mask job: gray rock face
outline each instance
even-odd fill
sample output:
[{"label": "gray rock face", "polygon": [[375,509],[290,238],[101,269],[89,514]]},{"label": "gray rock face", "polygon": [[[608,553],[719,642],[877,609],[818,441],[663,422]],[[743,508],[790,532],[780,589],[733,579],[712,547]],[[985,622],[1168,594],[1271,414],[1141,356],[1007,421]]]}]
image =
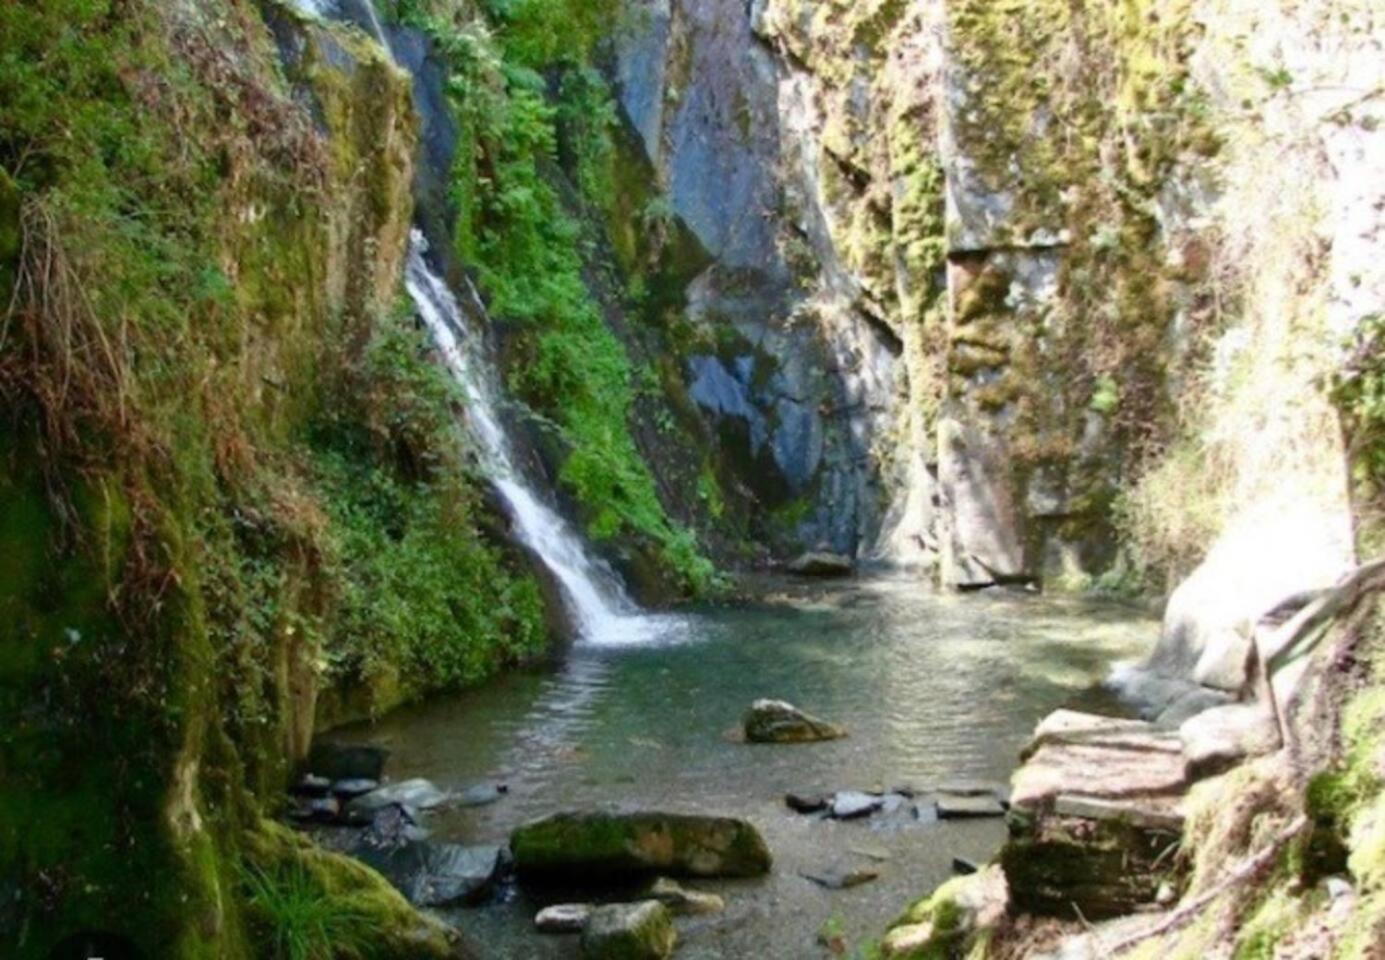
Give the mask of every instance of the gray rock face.
[{"label": "gray rock face", "polygon": [[672,955],[677,939],[668,909],[657,901],[650,900],[631,904],[616,904],[597,907],[592,913],[582,933],[581,954],[584,960],[664,960]]},{"label": "gray rock face", "polygon": [[786,141],[782,123],[794,120],[781,102],[781,65],[752,27],[758,13],[741,0],[638,0],[616,42],[617,95],[663,183],[671,206],[715,261],[688,289],[688,319],[725,346],[716,356],[693,357],[688,365],[689,396],[712,423],[724,455],[760,501],[769,507],[794,506],[792,527],[772,531],[785,550],[821,541],[847,554],[876,536],[889,500],[873,438],[890,426],[900,346],[854,309],[819,311],[802,282],[804,263],[791,264],[784,251],[818,228],[806,222],[802,186],[784,179],[784,153],[797,148]]},{"label": "gray rock face", "polygon": [[436,908],[474,903],[487,896],[501,870],[502,850],[497,846],[466,846],[405,839],[401,842],[384,844],[364,843],[353,849],[353,855],[382,874],[415,906]]},{"label": "gray rock face", "polygon": [[771,854],[760,833],[747,820],[660,812],[600,812],[558,814],[521,826],[511,834],[511,849],[520,875],[540,878],[613,879],[653,874],[698,877],[746,877],[762,875],[771,868]]},{"label": "gray rock face", "polygon": [[754,702],[743,718],[743,728],[746,740],[751,743],[807,743],[838,739],[847,735],[844,728],[812,716],[783,701],[763,699]]}]

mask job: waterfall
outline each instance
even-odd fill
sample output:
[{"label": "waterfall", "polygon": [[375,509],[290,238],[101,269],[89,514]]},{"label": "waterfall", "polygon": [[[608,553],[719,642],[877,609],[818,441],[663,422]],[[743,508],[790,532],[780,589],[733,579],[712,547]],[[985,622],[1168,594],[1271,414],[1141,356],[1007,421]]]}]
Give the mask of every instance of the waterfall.
[{"label": "waterfall", "polygon": [[308,15],[326,19],[339,19],[356,25],[381,45],[388,54],[391,50],[391,45],[375,10],[373,0],[292,0],[293,4],[302,12]]},{"label": "waterfall", "polygon": [[[419,230],[412,231],[405,273],[406,289],[445,360],[446,366],[465,394],[469,425],[484,471],[497,490],[513,522],[517,538],[539,558],[557,580],[581,638],[592,645],[637,644],[665,631],[658,617],[643,616],[625,592],[618,578],[606,565],[594,559],[573,527],[531,487],[515,463],[514,452],[499,416],[500,391],[487,358],[481,332],[470,329],[452,291],[426,261],[427,243]],[[484,307],[468,282],[467,292],[476,316],[484,316]]]}]

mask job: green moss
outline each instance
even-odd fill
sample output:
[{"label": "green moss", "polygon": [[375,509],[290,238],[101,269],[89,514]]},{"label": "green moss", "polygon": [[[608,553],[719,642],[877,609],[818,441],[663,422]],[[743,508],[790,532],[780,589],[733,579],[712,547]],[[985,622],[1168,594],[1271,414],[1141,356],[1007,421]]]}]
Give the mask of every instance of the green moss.
[{"label": "green moss", "polygon": [[290,960],[423,960],[456,956],[445,926],[416,912],[383,878],[355,860],[320,849],[301,836],[273,822],[261,821],[247,837],[245,863],[240,871],[258,956],[281,957]]},{"label": "green moss", "polygon": [[[623,536],[656,544],[661,563],[686,594],[704,591],[715,573],[691,533],[667,517],[651,474],[632,438],[633,372],[624,347],[608,327],[586,281],[583,225],[566,204],[556,164],[565,138],[579,185],[589,191],[592,204],[612,208],[621,196],[612,163],[619,157],[612,139],[614,118],[603,82],[586,66],[580,47],[561,56],[528,44],[494,49],[481,26],[433,19],[426,22],[446,55],[454,75],[449,87],[452,109],[464,134],[453,176],[453,197],[461,211],[455,240],[459,256],[476,265],[494,316],[517,326],[508,374],[511,390],[558,431],[559,445],[566,451],[558,471],[559,481],[580,506],[589,536],[601,541]],[[513,35],[524,35],[565,16],[561,3],[529,3],[492,11]],[[549,103],[544,82],[533,66],[566,66],[559,104]],[[636,246],[627,235],[616,246],[633,260]]]}]

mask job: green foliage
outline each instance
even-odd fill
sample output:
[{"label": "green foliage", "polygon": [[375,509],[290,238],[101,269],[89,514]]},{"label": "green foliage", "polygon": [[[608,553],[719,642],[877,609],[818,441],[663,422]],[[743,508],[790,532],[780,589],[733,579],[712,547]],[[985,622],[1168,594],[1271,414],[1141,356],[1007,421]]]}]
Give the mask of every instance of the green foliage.
[{"label": "green foliage", "polygon": [[[453,70],[448,87],[452,110],[464,135],[453,174],[452,198],[460,212],[455,240],[459,255],[476,267],[494,315],[517,325],[517,362],[511,364],[509,387],[536,412],[557,426],[567,453],[558,478],[582,507],[589,535],[599,540],[631,534],[657,543],[663,562],[692,593],[708,587],[713,569],[700,555],[694,538],[668,519],[629,428],[634,392],[632,367],[623,347],[605,323],[584,278],[583,231],[564,206],[558,170],[561,126],[578,186],[589,204],[608,204],[614,193],[614,110],[606,84],[584,63],[597,28],[610,28],[598,5],[534,1],[488,5],[503,41],[496,45],[485,22],[432,19],[426,22]],[[535,68],[563,64],[556,105],[548,100],[546,83]]]},{"label": "green foliage", "polygon": [[481,0],[492,21],[499,25],[499,35],[508,60],[521,65],[536,68],[558,65],[583,65],[587,63],[597,45],[612,34],[622,8],[620,0]]},{"label": "green foliage", "polygon": [[297,864],[289,864],[273,871],[244,866],[242,876],[252,914],[260,933],[260,955],[269,960],[334,960],[340,956],[361,955],[369,945],[368,916],[351,902],[328,897],[304,867]]},{"label": "green foliage", "polygon": [[329,520],[328,534],[335,547],[335,577],[340,595],[339,618],[328,653],[330,673],[346,678],[396,677],[413,693],[473,684],[492,674],[498,666],[532,659],[543,651],[546,641],[540,593],[532,578],[511,573],[497,549],[483,542],[476,533],[480,506],[459,455],[461,439],[451,412],[455,388],[438,366],[427,359],[422,335],[408,325],[402,313],[376,327],[359,368],[314,431],[314,471]]},{"label": "green foliage", "polygon": [[233,864],[244,817],[284,782],[295,738],[303,735],[318,664],[392,667],[418,689],[468,681],[542,644],[536,586],[511,574],[480,536],[481,507],[457,460],[448,395],[398,318],[374,335],[376,280],[391,278],[405,221],[412,128],[406,79],[377,57],[347,76],[317,62],[303,80],[322,105],[326,139],[288,95],[254,12],[228,1],[190,8],[144,0],[57,0],[41,4],[0,3],[0,261],[0,408],[0,617],[9,629],[0,659],[0,860],[20,887],[42,893],[0,907],[0,926],[21,930],[16,956],[45,956],[55,940],[82,927],[124,933],[148,956],[244,956]]}]

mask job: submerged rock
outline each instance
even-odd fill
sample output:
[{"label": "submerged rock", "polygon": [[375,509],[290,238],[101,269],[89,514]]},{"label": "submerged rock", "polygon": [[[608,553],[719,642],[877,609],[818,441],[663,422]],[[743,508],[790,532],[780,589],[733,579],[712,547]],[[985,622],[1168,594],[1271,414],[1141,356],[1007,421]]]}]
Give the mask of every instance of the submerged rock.
[{"label": "submerged rock", "polygon": [[843,577],[850,576],[855,568],[853,560],[845,555],[823,551],[811,551],[801,555],[789,563],[786,568],[790,572],[802,576],[825,577]]},{"label": "submerged rock", "polygon": [[727,876],[736,877],[758,876],[769,871],[773,859],[759,831],[747,821],[730,818],[658,812],[574,812],[554,815],[519,827],[511,834],[511,847],[520,875],[539,878],[608,879],[654,873],[699,877]]},{"label": "submerged rock", "polygon": [[754,743],[804,743],[838,739],[846,736],[845,728],[816,718],[783,701],[768,699],[761,699],[754,702],[742,720],[746,741]]},{"label": "submerged rock", "polygon": [[535,927],[540,933],[561,934],[580,933],[588,923],[594,908],[589,904],[573,903],[575,904],[557,904],[541,909],[535,917]]},{"label": "submerged rock", "polygon": [[802,873],[803,877],[828,889],[839,890],[859,886],[877,879],[881,875],[878,868],[867,866],[853,866],[849,867],[833,866],[820,870]]},{"label": "submerged rock", "polygon": [[467,788],[456,795],[455,801],[458,806],[465,807],[476,807],[488,805],[497,802],[508,793],[508,787],[503,784],[479,784]]},{"label": "submerged rock", "polygon": [[599,907],[593,910],[582,932],[581,953],[584,960],[664,960],[672,955],[676,940],[676,935],[668,909],[659,901],[648,900],[631,904],[616,904]]},{"label": "submerged rock", "polygon": [[674,915],[697,915],[721,912],[725,907],[725,900],[719,895],[688,889],[669,878],[660,877],[650,886],[647,892],[648,898],[662,902]]}]

